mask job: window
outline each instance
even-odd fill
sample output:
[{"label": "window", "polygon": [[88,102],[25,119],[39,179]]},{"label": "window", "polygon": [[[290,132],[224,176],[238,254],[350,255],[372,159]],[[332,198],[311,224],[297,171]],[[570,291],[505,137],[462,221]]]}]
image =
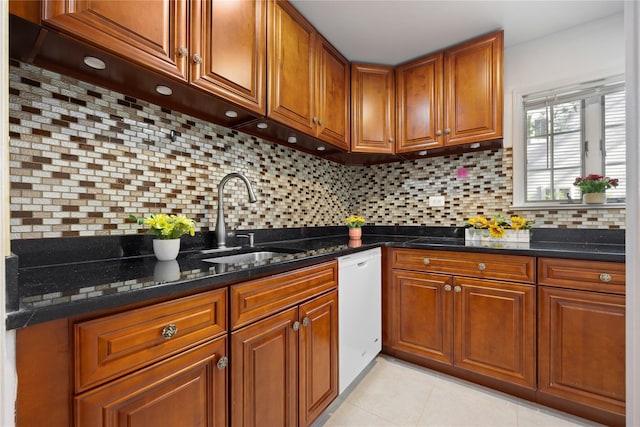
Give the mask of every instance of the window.
[{"label": "window", "polygon": [[624,82],[621,76],[530,94],[522,97],[524,138],[526,149],[524,153],[524,202],[528,204],[560,203],[580,200],[582,195],[578,187],[572,185],[577,177],[593,173],[619,179],[620,185],[607,191],[607,197],[609,202],[624,201],[625,193],[625,101]]}]

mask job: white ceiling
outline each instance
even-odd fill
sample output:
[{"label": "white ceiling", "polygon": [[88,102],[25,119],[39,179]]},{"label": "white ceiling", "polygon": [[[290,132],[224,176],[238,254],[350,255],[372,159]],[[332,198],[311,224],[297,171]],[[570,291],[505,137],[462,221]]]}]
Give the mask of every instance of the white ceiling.
[{"label": "white ceiling", "polygon": [[509,47],[578,25],[623,12],[623,1],[613,0],[590,1],[580,0],[539,1],[523,0],[499,1],[414,0],[289,0],[343,55],[352,61],[393,65],[430,53],[495,30],[505,29],[505,47]]}]

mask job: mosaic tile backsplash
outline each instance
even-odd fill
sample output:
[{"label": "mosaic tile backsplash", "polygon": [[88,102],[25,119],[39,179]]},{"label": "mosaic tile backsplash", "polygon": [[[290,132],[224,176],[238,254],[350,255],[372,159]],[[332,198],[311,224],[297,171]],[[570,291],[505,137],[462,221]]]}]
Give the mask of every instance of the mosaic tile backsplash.
[{"label": "mosaic tile backsplash", "polygon": [[[229,172],[244,172],[254,184],[259,202],[249,205],[244,184],[235,178],[225,186],[225,208],[227,229],[272,228],[339,225],[351,212],[366,216],[369,224],[447,226],[462,224],[465,218],[480,214],[511,213],[512,175],[511,149],[502,149],[367,167],[344,166],[197,119],[187,115],[24,63],[10,61],[10,118],[11,239],[20,239],[129,234],[144,231],[127,219],[128,214],[144,215],[159,212],[181,213],[197,219],[199,231],[213,230],[215,224],[218,182]],[[537,226],[579,228],[624,228],[624,209],[592,210],[572,210],[517,212],[536,220]],[[447,195],[445,207],[428,207],[428,196],[439,194]],[[460,167],[468,170],[468,178],[456,178]],[[175,143],[168,138],[171,129],[179,133]]]}]

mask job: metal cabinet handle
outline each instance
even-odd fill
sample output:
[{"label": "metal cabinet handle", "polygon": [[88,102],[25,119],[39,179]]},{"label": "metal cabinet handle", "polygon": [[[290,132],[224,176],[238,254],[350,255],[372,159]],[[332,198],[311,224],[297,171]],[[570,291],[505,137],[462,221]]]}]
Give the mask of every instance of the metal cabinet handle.
[{"label": "metal cabinet handle", "polygon": [[444,133],[448,135],[449,134],[451,133],[451,129],[450,128],[446,128],[444,131]]},{"label": "metal cabinet handle", "polygon": [[390,137],[389,140],[389,142],[393,143],[394,142],[394,138]]},{"label": "metal cabinet handle", "polygon": [[436,136],[440,136],[442,135],[442,131],[441,130],[437,130],[435,133]]},{"label": "metal cabinet handle", "polygon": [[430,259],[428,258],[424,258],[423,261],[424,265],[429,265],[430,263]]},{"label": "metal cabinet handle", "polygon": [[312,119],[313,123],[317,123],[318,121],[317,117],[314,116]]},{"label": "metal cabinet handle", "polygon": [[601,282],[610,282],[612,278],[610,274],[606,273],[601,273],[599,277]]},{"label": "metal cabinet handle", "polygon": [[486,267],[487,266],[483,263],[479,263],[478,265],[478,269],[481,271],[485,271]]},{"label": "metal cabinet handle", "polygon": [[319,119],[318,122],[319,125],[322,125],[323,124],[323,120],[321,119]]},{"label": "metal cabinet handle", "polygon": [[188,55],[188,50],[185,46],[181,46],[178,48],[178,52],[179,56],[183,57]]},{"label": "metal cabinet handle", "polygon": [[193,62],[196,64],[201,64],[202,62],[202,58],[199,54],[195,54],[194,56],[193,54]]},{"label": "metal cabinet handle", "polygon": [[448,292],[452,290],[452,286],[448,284],[447,283],[444,287],[444,289],[447,293]]},{"label": "metal cabinet handle", "polygon": [[302,320],[302,326],[307,327],[309,324],[309,319],[310,318],[306,317]]},{"label": "metal cabinet handle", "polygon": [[454,288],[454,291],[457,293],[461,292],[461,286],[456,285]]},{"label": "metal cabinet handle", "polygon": [[217,367],[217,369],[221,370],[227,367],[228,365],[228,359],[225,355],[218,360],[218,361],[216,365]]},{"label": "metal cabinet handle", "polygon": [[168,339],[170,339],[174,337],[177,333],[177,325],[172,323],[167,325],[163,328],[162,333],[163,338]]},{"label": "metal cabinet handle", "polygon": [[300,328],[300,322],[298,321],[296,321],[294,322],[292,327],[294,331],[298,331]]}]

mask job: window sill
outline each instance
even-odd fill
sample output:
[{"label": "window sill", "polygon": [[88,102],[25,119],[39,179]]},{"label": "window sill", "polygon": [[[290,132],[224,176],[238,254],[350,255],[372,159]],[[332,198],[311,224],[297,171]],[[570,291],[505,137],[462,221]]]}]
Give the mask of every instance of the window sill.
[{"label": "window sill", "polygon": [[513,205],[509,208],[516,210],[573,210],[578,209],[582,210],[589,209],[626,209],[626,203],[615,203],[600,204],[569,203],[530,204]]}]

